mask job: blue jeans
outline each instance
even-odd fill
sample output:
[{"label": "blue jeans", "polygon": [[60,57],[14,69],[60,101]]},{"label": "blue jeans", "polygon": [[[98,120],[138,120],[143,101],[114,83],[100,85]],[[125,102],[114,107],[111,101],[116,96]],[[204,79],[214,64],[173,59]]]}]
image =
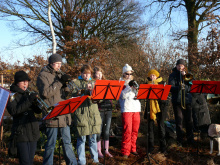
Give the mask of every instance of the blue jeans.
[{"label": "blue jeans", "polygon": [[[81,136],[77,138],[77,146],[78,160],[78,164],[80,165],[84,165],[86,164],[85,149],[86,136]],[[89,138],[89,142],[90,152],[92,158],[95,163],[98,163],[99,162],[98,158],[97,145],[96,136],[97,138],[96,134],[92,134],[94,135],[88,135],[87,137]]]},{"label": "blue jeans", "polygon": [[[76,165],[77,163],[77,161],[74,153],[73,150],[71,141],[70,128],[69,126],[61,128],[60,127],[60,131],[62,138],[63,144],[62,148],[63,146],[64,157],[67,165]],[[45,149],[43,163],[43,165],[52,165],[54,164],[53,161],[54,150],[57,138],[58,130],[58,128],[46,128],[47,144],[46,142]]]},{"label": "blue jeans", "polygon": [[102,119],[102,122],[100,134],[97,135],[97,141],[100,141],[102,136],[103,138],[103,140],[109,140],[109,133],[111,124],[112,112],[113,111],[109,111],[105,110],[107,111],[100,111],[100,115]]}]

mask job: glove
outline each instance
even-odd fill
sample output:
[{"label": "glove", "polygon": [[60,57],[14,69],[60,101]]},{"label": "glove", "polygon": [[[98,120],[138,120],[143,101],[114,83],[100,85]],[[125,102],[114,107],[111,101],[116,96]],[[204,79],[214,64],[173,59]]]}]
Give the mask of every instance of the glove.
[{"label": "glove", "polygon": [[138,85],[136,81],[135,80],[131,80],[129,83],[130,88],[131,87],[138,88]]},{"label": "glove", "polygon": [[38,95],[38,93],[34,92],[35,93],[31,93],[28,98],[31,103],[37,99]]},{"label": "glove", "polygon": [[70,82],[71,78],[69,75],[65,74],[64,75],[63,74],[59,80],[64,86],[69,80]]},{"label": "glove", "polygon": [[130,87],[134,86],[134,80],[131,80],[129,83],[129,85]]}]

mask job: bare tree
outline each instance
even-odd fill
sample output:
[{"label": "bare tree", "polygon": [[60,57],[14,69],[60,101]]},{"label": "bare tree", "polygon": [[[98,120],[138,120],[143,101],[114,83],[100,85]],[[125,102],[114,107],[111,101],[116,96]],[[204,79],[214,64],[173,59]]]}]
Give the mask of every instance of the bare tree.
[{"label": "bare tree", "polygon": [[[127,0],[53,0],[51,4],[51,19],[53,23],[54,31],[56,38],[58,49],[64,52],[69,63],[73,62],[77,58],[81,58],[86,55],[87,56],[91,55],[90,53],[94,52],[97,48],[96,46],[90,46],[98,43],[105,43],[109,46],[119,42],[123,39],[139,33],[142,28],[139,18],[142,10],[138,2]],[[48,7],[48,2],[44,0],[0,0],[0,16],[4,19],[9,19],[17,18],[17,20],[23,22],[22,26],[17,28],[20,30],[31,35],[30,45],[42,40],[52,41],[52,37],[49,26],[48,16],[46,12]],[[87,46],[93,51],[87,51]]]},{"label": "bare tree", "polygon": [[188,24],[188,29],[178,35],[178,39],[180,39],[184,37],[186,37],[188,41],[188,52],[189,68],[193,68],[194,62],[197,57],[198,53],[198,36],[201,31],[206,27],[210,25],[209,22],[212,19],[220,20],[219,15],[218,16],[220,9],[220,1],[216,0],[152,0],[145,6],[148,7],[152,7],[152,6],[157,4],[159,6],[156,11],[155,15],[160,14],[158,13],[167,11],[166,12],[165,16],[166,16],[164,21],[170,21],[173,19],[171,17],[173,13],[177,9],[185,11],[187,16]]}]

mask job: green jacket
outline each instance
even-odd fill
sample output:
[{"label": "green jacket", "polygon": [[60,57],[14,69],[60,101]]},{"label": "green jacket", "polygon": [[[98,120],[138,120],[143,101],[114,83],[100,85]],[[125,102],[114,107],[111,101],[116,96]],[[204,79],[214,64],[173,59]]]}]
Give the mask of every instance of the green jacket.
[{"label": "green jacket", "polygon": [[[78,136],[82,136],[95,134],[99,134],[102,121],[101,118],[97,103],[92,103],[92,102],[88,97],[73,114],[73,119],[74,127],[76,127],[77,133]],[[82,95],[88,95],[90,92],[87,90],[86,89],[88,83],[89,82],[82,79],[80,79],[73,82],[81,89],[85,89],[84,90],[81,94]],[[75,97],[78,96],[77,93],[76,89],[73,93],[74,98]]]}]

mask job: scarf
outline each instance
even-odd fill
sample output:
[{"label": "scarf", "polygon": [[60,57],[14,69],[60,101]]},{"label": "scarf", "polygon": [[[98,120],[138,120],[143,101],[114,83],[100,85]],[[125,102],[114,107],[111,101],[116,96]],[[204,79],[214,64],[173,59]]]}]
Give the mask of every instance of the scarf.
[{"label": "scarf", "polygon": [[[156,114],[160,112],[160,108],[157,100],[152,99],[148,100],[150,101],[150,119],[154,120],[155,122],[156,118]],[[152,81],[148,81],[148,84],[156,84],[156,85],[160,82],[162,81],[162,77],[160,77],[157,79]]]}]

